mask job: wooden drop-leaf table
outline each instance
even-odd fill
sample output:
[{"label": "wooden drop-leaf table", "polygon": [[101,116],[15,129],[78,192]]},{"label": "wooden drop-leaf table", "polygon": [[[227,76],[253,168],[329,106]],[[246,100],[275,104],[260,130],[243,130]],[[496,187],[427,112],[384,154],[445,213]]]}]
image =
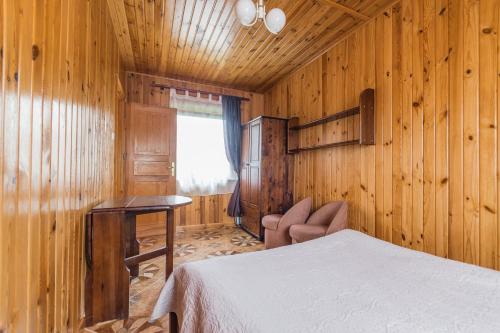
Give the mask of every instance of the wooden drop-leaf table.
[{"label": "wooden drop-leaf table", "polygon": [[[175,232],[174,209],[183,206],[191,204],[192,200],[186,197],[178,196],[133,196],[119,199],[106,201],[95,207],[87,214],[86,223],[86,257],[87,267],[85,297],[85,317],[86,325],[90,326],[98,322],[114,319],[127,319],[129,312],[129,285],[130,277],[138,276],[138,263],[166,254],[165,280],[172,273],[173,269],[174,236]],[[136,216],[145,214],[166,212],[166,246],[147,253],[140,254],[135,232]]]}]

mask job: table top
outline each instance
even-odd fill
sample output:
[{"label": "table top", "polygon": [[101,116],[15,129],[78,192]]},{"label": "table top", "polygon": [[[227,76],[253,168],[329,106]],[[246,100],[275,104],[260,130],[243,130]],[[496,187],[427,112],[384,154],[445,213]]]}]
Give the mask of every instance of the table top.
[{"label": "table top", "polygon": [[188,205],[192,203],[192,199],[187,197],[172,195],[168,196],[130,196],[118,199],[114,199],[106,201],[94,207],[90,212],[105,212],[122,211],[126,212],[141,211],[159,211],[166,210]]}]

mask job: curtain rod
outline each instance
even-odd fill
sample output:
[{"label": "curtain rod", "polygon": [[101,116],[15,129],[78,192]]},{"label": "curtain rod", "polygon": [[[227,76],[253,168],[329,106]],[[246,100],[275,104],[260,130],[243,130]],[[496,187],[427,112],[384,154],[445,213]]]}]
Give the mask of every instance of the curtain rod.
[{"label": "curtain rod", "polygon": [[[226,94],[214,93],[200,90],[184,88],[173,87],[165,85],[154,83],[152,83],[152,87],[167,89],[174,89],[190,91],[194,92],[198,92],[203,94],[220,95],[224,95]],[[230,95],[230,96],[235,97],[237,97],[245,101],[250,101],[250,99],[245,97],[238,96],[234,96]]]}]

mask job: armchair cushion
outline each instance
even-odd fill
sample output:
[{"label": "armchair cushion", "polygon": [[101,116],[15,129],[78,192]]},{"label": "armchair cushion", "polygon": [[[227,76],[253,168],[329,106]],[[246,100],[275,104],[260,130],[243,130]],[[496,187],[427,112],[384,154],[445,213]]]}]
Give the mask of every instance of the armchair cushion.
[{"label": "armchair cushion", "polygon": [[326,225],[328,226],[336,215],[343,202],[339,201],[331,202],[323,206],[312,214],[309,218],[307,222],[308,225]]},{"label": "armchair cushion", "polygon": [[290,237],[289,230],[292,225],[304,224],[310,213],[312,202],[311,198],[306,198],[296,204],[286,212],[283,216],[274,214],[274,215],[263,216],[262,223],[265,229],[265,245],[266,249],[269,249],[281,246],[292,244],[292,238]]},{"label": "armchair cushion", "polygon": [[290,226],[290,235],[294,242],[300,243],[321,237],[325,236],[328,227],[323,225],[298,224]]},{"label": "armchair cushion", "polygon": [[277,230],[279,222],[283,216],[284,215],[277,214],[273,214],[271,215],[267,215],[263,217],[262,222],[264,228],[272,230]]},{"label": "armchair cushion", "polygon": [[334,218],[331,222],[328,227],[327,232],[328,235],[337,232],[341,230],[347,229],[348,225],[348,206],[347,202],[342,202]]},{"label": "armchair cushion", "polygon": [[287,228],[287,232],[288,234],[288,229],[290,225],[297,224],[304,224],[309,216],[311,210],[312,202],[312,198],[306,198],[297,203],[285,213],[280,221],[278,226],[280,229]]},{"label": "armchair cushion", "polygon": [[293,225],[290,227],[289,234],[292,239],[292,243],[299,243],[325,236],[347,228],[348,222],[348,206],[347,202],[342,201],[338,201],[327,204],[316,211],[304,225]]}]

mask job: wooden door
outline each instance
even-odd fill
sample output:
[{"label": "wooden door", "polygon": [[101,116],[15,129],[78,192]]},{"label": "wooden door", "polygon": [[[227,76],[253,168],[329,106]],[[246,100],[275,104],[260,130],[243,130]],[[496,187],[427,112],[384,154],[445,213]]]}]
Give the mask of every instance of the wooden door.
[{"label": "wooden door", "polygon": [[249,126],[244,126],[242,130],[241,161],[240,184],[240,201],[243,203],[249,203],[249,191],[250,187],[249,180],[249,151],[250,147],[249,145],[250,141],[249,132]]},{"label": "wooden door", "polygon": [[250,137],[249,164],[249,183],[250,187],[249,192],[249,203],[255,206],[259,206],[260,200],[260,169],[261,147],[261,125],[260,121],[250,124]]},{"label": "wooden door", "polygon": [[244,126],[242,133],[242,153],[241,162],[240,185],[240,196],[242,212],[241,225],[248,231],[257,237],[261,237],[260,222],[260,179],[261,131],[261,125],[260,121],[254,121]]},{"label": "wooden door", "polygon": [[[126,134],[127,142],[126,165],[126,195],[171,195],[176,194],[176,179],[175,175],[176,155],[176,110],[145,105],[134,103],[130,103],[127,109],[127,129]],[[137,233],[142,236],[164,232],[165,213],[144,215],[137,218]]]}]

